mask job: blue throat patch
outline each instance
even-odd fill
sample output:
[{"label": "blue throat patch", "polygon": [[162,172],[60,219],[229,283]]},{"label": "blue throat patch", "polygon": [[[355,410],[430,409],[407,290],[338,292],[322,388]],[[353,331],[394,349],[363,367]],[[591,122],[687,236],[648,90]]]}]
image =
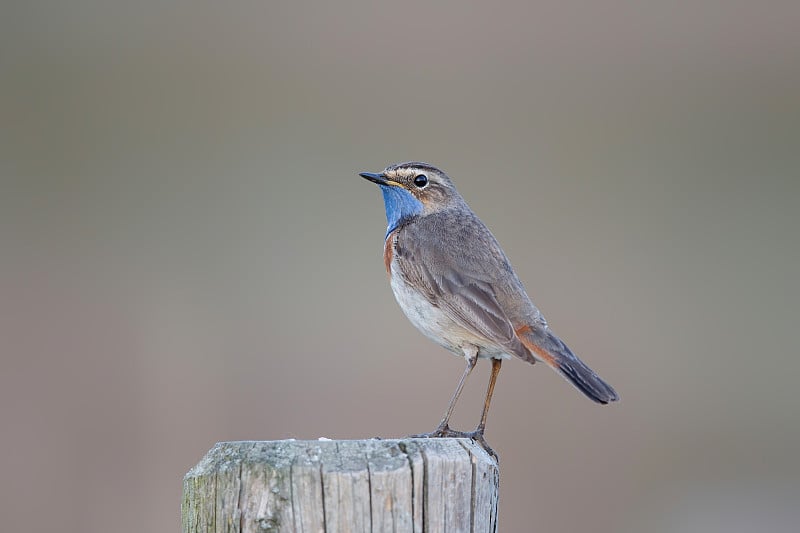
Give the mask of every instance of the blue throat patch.
[{"label": "blue throat patch", "polygon": [[388,185],[379,185],[383,196],[387,220],[388,223],[386,237],[395,229],[399,226],[402,221],[412,216],[419,214],[423,211],[423,204],[418,200],[408,191],[400,187]]}]

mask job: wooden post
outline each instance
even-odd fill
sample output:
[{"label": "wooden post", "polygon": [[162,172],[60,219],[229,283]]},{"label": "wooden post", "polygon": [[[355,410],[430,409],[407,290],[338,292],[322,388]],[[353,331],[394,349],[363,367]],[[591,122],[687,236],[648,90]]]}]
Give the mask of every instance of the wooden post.
[{"label": "wooden post", "polygon": [[497,531],[499,471],[496,461],[479,446],[469,439],[409,439],[400,440],[304,441],[225,442],[216,444],[197,465],[185,475],[183,488],[182,533],[279,532],[334,533],[338,532],[493,533]]}]

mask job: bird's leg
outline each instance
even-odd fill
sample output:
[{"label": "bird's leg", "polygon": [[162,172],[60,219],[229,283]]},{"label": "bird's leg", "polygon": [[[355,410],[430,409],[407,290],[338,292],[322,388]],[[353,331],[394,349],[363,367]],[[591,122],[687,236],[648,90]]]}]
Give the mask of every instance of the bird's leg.
[{"label": "bird's leg", "polygon": [[502,363],[502,359],[492,359],[492,365],[490,379],[487,390],[482,415],[479,424],[473,432],[468,432],[463,434],[464,437],[472,438],[476,441],[492,456],[497,460],[499,459],[497,455],[488,444],[484,438],[484,434],[488,412],[493,394],[495,385]]},{"label": "bird's leg", "polygon": [[485,429],[487,417],[497,378],[501,367],[502,361],[501,359],[492,359],[492,365],[490,379],[485,399],[482,415],[479,423],[475,431],[475,433],[482,435]]},{"label": "bird's leg", "polygon": [[476,365],[477,359],[477,354],[466,357],[466,366],[448,406],[447,410],[437,429],[433,433],[440,432],[446,433],[446,432],[450,431],[448,424],[453,412],[458,399],[462,391],[468,377]]},{"label": "bird's leg", "polygon": [[456,403],[460,395],[468,377],[476,365],[477,359],[477,349],[472,353],[466,354],[466,366],[463,372],[443,418],[439,425],[433,432],[419,435],[414,435],[411,437],[422,438],[445,437],[463,437],[465,433],[451,430],[448,424]]}]

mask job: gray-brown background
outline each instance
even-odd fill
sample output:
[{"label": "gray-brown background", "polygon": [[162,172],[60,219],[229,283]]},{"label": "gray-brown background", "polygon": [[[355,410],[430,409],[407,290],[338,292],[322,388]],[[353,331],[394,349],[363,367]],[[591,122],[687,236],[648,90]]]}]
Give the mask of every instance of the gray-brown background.
[{"label": "gray-brown background", "polygon": [[[510,361],[501,373],[487,436],[502,458],[501,530],[555,532],[790,531],[800,522],[800,401],[797,397],[800,239],[800,11],[796,2],[451,3],[208,3],[4,2],[0,19],[0,431],[0,514],[6,531],[130,532],[178,530],[181,477],[216,440],[392,436],[430,430],[438,422],[463,363],[423,338],[406,322],[391,296],[381,258],[385,221],[379,191],[355,174],[416,158],[442,166],[502,243],[534,300],[568,343],[619,390],[623,402],[604,409],[588,401],[546,368]],[[472,378],[454,422],[464,429],[475,424],[488,370],[484,362]]]}]

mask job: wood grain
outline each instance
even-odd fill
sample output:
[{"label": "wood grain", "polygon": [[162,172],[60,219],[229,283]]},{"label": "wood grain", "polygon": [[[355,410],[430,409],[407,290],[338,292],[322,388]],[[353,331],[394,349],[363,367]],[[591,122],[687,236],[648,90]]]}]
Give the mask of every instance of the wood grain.
[{"label": "wood grain", "polygon": [[479,446],[469,439],[416,439],[384,440],[373,439],[349,441],[299,441],[229,442],[216,444],[185,477],[182,510],[183,533],[259,532],[346,533],[382,532],[435,533],[488,533],[497,531],[499,472],[496,461]]}]

